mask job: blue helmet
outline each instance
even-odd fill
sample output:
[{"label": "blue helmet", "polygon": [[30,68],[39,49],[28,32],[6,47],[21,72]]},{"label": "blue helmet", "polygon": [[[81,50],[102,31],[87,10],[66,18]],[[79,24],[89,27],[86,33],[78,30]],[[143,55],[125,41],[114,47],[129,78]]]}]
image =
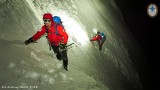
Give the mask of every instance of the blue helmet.
[{"label": "blue helmet", "polygon": [[57,16],[54,16],[53,19],[54,22],[58,24],[62,23],[61,22],[61,18]]}]

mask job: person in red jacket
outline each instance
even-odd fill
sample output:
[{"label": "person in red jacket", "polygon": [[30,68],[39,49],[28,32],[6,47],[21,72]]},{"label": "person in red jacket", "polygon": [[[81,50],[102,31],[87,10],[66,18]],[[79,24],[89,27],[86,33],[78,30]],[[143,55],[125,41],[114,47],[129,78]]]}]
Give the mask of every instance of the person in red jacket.
[{"label": "person in red jacket", "polygon": [[[66,47],[66,45],[68,41],[68,35],[65,31],[64,27],[60,24],[56,24],[53,20],[52,15],[49,13],[45,13],[43,16],[44,25],[42,26],[41,30],[37,32],[37,33],[27,40],[25,42],[26,46],[27,45],[38,40],[38,39],[46,33],[47,33],[47,36],[46,36],[49,42],[49,43],[53,50],[56,55],[57,59],[62,60],[63,60],[63,65],[66,70],[68,70],[67,67],[68,64],[67,51],[63,49],[67,48]],[[62,51],[63,50],[61,53],[60,49],[60,47]]]},{"label": "person in red jacket", "polygon": [[105,40],[106,40],[106,36],[103,32],[99,32],[99,30],[96,35],[92,38],[90,39],[91,43],[93,41],[97,41],[99,46],[99,50],[101,51],[102,50],[102,46]]}]

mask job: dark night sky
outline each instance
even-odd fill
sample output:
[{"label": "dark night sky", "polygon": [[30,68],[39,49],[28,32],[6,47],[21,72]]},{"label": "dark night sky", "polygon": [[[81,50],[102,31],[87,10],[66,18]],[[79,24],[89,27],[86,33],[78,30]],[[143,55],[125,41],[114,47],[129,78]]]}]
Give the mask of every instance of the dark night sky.
[{"label": "dark night sky", "polygon": [[[160,0],[115,0],[117,4],[122,12],[124,18],[128,28],[129,28],[130,32],[132,33],[134,37],[138,42],[141,47],[145,53],[146,57],[146,61],[148,64],[147,69],[142,69],[140,73],[140,78],[142,82],[145,89],[146,90],[154,90],[156,86],[155,81],[158,79],[157,74],[160,70],[156,69],[158,68],[157,62],[158,63],[159,58],[156,51],[158,51],[158,42],[160,41],[158,37],[160,33]],[[147,14],[147,7],[150,3],[154,3],[158,6],[159,10],[158,15],[154,18],[150,18]]]}]

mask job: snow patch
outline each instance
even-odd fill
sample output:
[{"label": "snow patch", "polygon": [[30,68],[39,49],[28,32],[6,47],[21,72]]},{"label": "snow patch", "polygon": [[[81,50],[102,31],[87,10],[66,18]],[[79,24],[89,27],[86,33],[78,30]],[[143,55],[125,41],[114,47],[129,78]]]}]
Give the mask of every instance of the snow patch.
[{"label": "snow patch", "polygon": [[26,76],[24,75],[28,72],[25,70],[17,69],[15,72],[18,78],[22,78],[24,76]]},{"label": "snow patch", "polygon": [[48,75],[46,75],[40,74],[36,72],[30,72],[32,71],[28,72],[27,72],[24,77],[25,78],[31,78],[35,80],[40,80],[41,82],[41,84],[54,84],[54,80],[55,81],[53,77],[51,77]]},{"label": "snow patch", "polygon": [[20,87],[21,86],[27,86],[27,84],[25,83],[21,83]]},{"label": "snow patch", "polygon": [[27,72],[25,76],[27,78],[31,78],[37,80],[39,78],[40,74],[36,72]]},{"label": "snow patch", "polygon": [[8,66],[8,68],[13,68],[17,65],[15,63],[11,62],[10,62]]},{"label": "snow patch", "polygon": [[53,69],[48,69],[49,74],[50,73],[54,73],[56,71]]},{"label": "snow patch", "polygon": [[27,65],[28,66],[32,66],[25,61],[23,60],[19,63],[22,64]]},{"label": "snow patch", "polygon": [[54,80],[55,82],[54,78],[47,75],[43,75],[42,78],[42,84],[46,84],[46,83],[50,84],[54,84]]},{"label": "snow patch", "polygon": [[57,68],[61,68],[62,66],[62,64],[61,63],[57,63]]},{"label": "snow patch", "polygon": [[69,77],[68,79],[72,81],[73,81],[73,78]]},{"label": "snow patch", "polygon": [[43,63],[45,64],[43,65],[47,67],[49,65],[47,63]]},{"label": "snow patch", "polygon": [[67,78],[66,74],[65,74],[61,72],[59,73],[62,78],[63,81],[66,81],[67,79]]},{"label": "snow patch", "polygon": [[36,50],[36,52],[40,52],[40,50]]},{"label": "snow patch", "polygon": [[33,52],[31,52],[31,57],[38,61],[43,61]]}]

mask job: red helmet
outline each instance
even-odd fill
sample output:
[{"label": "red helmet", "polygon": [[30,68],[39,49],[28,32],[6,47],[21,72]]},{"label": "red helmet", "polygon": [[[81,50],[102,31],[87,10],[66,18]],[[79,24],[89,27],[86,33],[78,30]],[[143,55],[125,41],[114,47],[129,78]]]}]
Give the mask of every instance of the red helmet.
[{"label": "red helmet", "polygon": [[52,18],[52,15],[49,13],[45,13],[43,16],[43,20],[44,19],[54,20]]}]

